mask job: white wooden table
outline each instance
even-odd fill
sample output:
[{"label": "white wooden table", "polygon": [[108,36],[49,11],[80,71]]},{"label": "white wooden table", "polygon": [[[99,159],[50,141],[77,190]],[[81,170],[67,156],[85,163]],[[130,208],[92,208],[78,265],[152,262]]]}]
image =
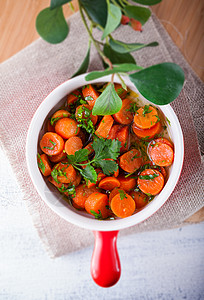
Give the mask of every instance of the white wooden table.
[{"label": "white wooden table", "polygon": [[154,300],[187,299],[192,300],[204,299],[204,223],[166,231],[137,234],[118,238],[118,246],[122,267],[122,273],[120,281],[114,287],[107,289],[100,288],[92,281],[90,273],[90,263],[92,252],[92,247],[55,259],[50,259],[43,248],[27,210],[20,191],[5,155],[0,150],[0,299],[50,300],[79,299],[135,299]]}]

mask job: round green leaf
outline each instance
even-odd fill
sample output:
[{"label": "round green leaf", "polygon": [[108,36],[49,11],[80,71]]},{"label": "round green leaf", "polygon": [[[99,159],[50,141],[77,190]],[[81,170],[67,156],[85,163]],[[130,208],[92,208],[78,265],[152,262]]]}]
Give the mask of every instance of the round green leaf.
[{"label": "round green leaf", "polygon": [[62,42],[67,36],[69,31],[69,29],[63,14],[62,7],[58,7],[53,9],[47,8],[41,11],[38,15],[36,21],[36,28],[40,36],[45,40],[50,43],[54,44]]},{"label": "round green leaf", "polygon": [[[109,58],[112,63],[112,64],[116,64],[129,63],[136,64],[136,62],[133,56],[129,53],[127,53],[125,54],[114,51],[109,45],[105,44],[104,47],[103,51],[106,57],[107,56]],[[104,64],[105,68],[106,67],[108,66]]]},{"label": "round green leaf", "polygon": [[120,53],[127,53],[136,51],[141,49],[145,47],[150,47],[157,46],[158,44],[157,42],[153,42],[148,44],[134,43],[126,43],[116,40],[110,39],[110,42],[109,42],[112,49]]},{"label": "round green leaf", "polygon": [[155,65],[142,70],[136,73],[129,75],[130,80],[131,80],[142,95],[147,99],[156,104],[161,105],[165,105],[171,102],[177,98],[182,89],[183,85],[185,79],[183,70],[177,64],[171,63],[164,63]]},{"label": "round green leaf", "polygon": [[149,18],[151,14],[151,12],[148,8],[136,6],[126,6],[124,10],[126,15],[130,18],[131,18],[138,20],[143,26],[146,23]]},{"label": "round green leaf", "polygon": [[73,1],[71,0],[51,0],[50,4],[50,8],[53,9],[57,7],[59,7],[67,3]]},{"label": "round green leaf", "polygon": [[99,24],[100,25],[104,28],[106,24],[107,18],[107,4],[106,0],[80,0],[80,3],[84,9],[85,9],[89,16],[94,22]]},{"label": "round green leaf", "polygon": [[149,6],[157,4],[161,2],[163,0],[131,0],[133,1],[140,4]]},{"label": "round green leaf", "polygon": [[109,4],[108,7],[108,16],[106,25],[102,36],[102,40],[117,28],[120,23],[122,15],[120,8],[112,4]]}]

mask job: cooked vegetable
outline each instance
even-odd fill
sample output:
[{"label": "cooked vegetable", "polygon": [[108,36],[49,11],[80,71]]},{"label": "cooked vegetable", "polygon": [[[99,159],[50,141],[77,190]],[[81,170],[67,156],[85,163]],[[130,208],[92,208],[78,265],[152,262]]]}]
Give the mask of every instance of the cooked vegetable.
[{"label": "cooked vegetable", "polygon": [[85,208],[87,212],[95,216],[96,219],[106,219],[109,215],[110,217],[110,211],[108,208],[108,197],[106,194],[98,193],[100,192],[96,192],[94,193],[93,193],[86,199],[85,204]]},{"label": "cooked vegetable", "polygon": [[93,107],[94,105],[96,100],[99,96],[99,94],[91,84],[90,84],[86,86],[82,89],[82,91],[84,98],[93,109]]},{"label": "cooked vegetable", "polygon": [[174,152],[172,148],[172,147],[165,143],[158,142],[154,144],[149,148],[149,150],[150,156],[152,160],[156,165],[161,166],[169,166],[173,163],[174,157]]},{"label": "cooked vegetable", "polygon": [[131,123],[133,119],[133,113],[131,111],[131,107],[132,101],[129,99],[127,98],[122,101],[122,106],[119,112],[115,113],[113,116],[116,122],[117,122],[123,125],[127,125]]},{"label": "cooked vegetable", "polygon": [[152,106],[150,105],[146,105],[143,107],[139,108],[135,114],[134,118],[134,122],[137,127],[143,129],[148,129],[152,127],[157,123],[159,119],[158,118],[158,113],[156,109]]},{"label": "cooked vegetable", "polygon": [[120,167],[125,171],[129,173],[133,173],[138,169],[139,169],[142,164],[142,156],[139,150],[135,149],[131,149],[131,150],[125,153],[121,156],[120,155],[119,163]]},{"label": "cooked vegetable", "polygon": [[128,192],[132,190],[135,187],[136,183],[136,179],[131,177],[126,177],[123,175],[119,175],[117,179],[119,180],[120,184],[120,189],[122,189]]},{"label": "cooked vegetable", "polygon": [[114,121],[112,117],[108,115],[104,116],[99,125],[95,133],[98,137],[107,138],[108,136]]},{"label": "cooked vegetable", "polygon": [[135,209],[135,202],[131,196],[124,192],[121,193],[119,189],[119,193],[113,197],[110,204],[111,208],[111,209],[115,215],[121,218],[124,218],[130,216],[134,213]]},{"label": "cooked vegetable", "polygon": [[44,176],[49,176],[51,173],[51,169],[52,171],[51,166],[49,160],[46,154],[43,154],[39,155],[38,153],[38,160],[37,158],[38,164],[38,165],[41,171]]},{"label": "cooked vegetable", "polygon": [[159,122],[154,125],[154,126],[149,129],[141,129],[136,126],[134,122],[132,126],[133,131],[137,137],[142,138],[140,139],[144,138],[149,140],[153,138],[160,133],[162,129],[161,122]]},{"label": "cooked vegetable", "polygon": [[50,132],[48,132],[44,134],[40,142],[40,147],[43,152],[48,155],[56,155],[62,152],[64,148],[64,141],[62,137],[56,133]]},{"label": "cooked vegetable", "polygon": [[120,184],[119,180],[114,177],[106,177],[100,181],[98,186],[100,186],[98,187],[106,190],[113,190],[115,188],[120,186]]},{"label": "cooked vegetable", "polygon": [[61,110],[56,111],[52,116],[50,120],[50,124],[53,126],[55,125],[58,120],[62,118],[69,117],[71,115],[68,111],[64,110],[61,109]]},{"label": "cooked vegetable", "polygon": [[134,199],[136,206],[137,209],[139,209],[143,207],[148,203],[149,199],[149,197],[145,194],[141,192],[137,191],[132,191],[130,194],[133,199]]},{"label": "cooked vegetable", "polygon": [[74,155],[76,151],[77,151],[83,147],[82,141],[79,137],[75,136],[74,137],[70,137],[65,143],[65,152],[69,155]]},{"label": "cooked vegetable", "polygon": [[77,207],[83,209],[85,208],[85,202],[88,197],[92,194],[94,193],[98,193],[98,190],[94,187],[88,188],[85,183],[77,186],[75,190],[76,190],[76,194],[72,199],[73,203],[73,207],[75,205],[79,206]]},{"label": "cooked vegetable", "polygon": [[55,130],[62,138],[67,139],[73,136],[75,136],[79,133],[80,129],[77,125],[77,122],[74,120],[70,118],[63,118],[59,120],[58,120],[55,126]]},{"label": "cooked vegetable", "polygon": [[162,189],[164,185],[164,178],[162,174],[159,171],[151,169],[147,169],[143,171],[142,171],[138,178],[138,181],[137,181],[139,189],[144,193],[148,195],[157,195]]},{"label": "cooked vegetable", "polygon": [[61,182],[62,183],[73,183],[76,178],[76,172],[72,165],[65,161],[64,163],[64,161],[59,163],[52,169],[51,175],[53,178],[57,183]]}]

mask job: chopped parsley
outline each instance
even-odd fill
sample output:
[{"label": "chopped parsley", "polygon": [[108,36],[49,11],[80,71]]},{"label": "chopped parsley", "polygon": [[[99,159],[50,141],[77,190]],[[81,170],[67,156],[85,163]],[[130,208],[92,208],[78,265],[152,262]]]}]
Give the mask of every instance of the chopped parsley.
[{"label": "chopped parsley", "polygon": [[54,143],[50,138],[49,141],[53,146],[52,147],[46,146],[42,147],[45,149],[54,150],[54,148],[56,145],[55,141]]},{"label": "chopped parsley", "polygon": [[97,210],[100,212],[98,213],[93,210],[90,210],[90,214],[91,213],[94,215],[95,219],[102,220],[103,218],[100,210]]},{"label": "chopped parsley", "polygon": [[61,187],[57,187],[60,192],[63,193],[68,193],[68,195],[75,197],[76,195],[75,187],[76,186],[72,185],[66,188],[64,184],[62,184]]},{"label": "chopped parsley", "polygon": [[83,106],[82,106],[78,109],[76,118],[79,123],[81,123],[77,125],[77,126],[85,129],[88,133],[93,134],[95,132],[95,128],[91,119],[91,112],[87,107]]},{"label": "chopped parsley", "polygon": [[152,180],[160,175],[158,174],[151,174],[147,175],[139,175],[139,178],[143,180]]},{"label": "chopped parsley", "polygon": [[127,200],[127,196],[126,193],[122,190],[118,190],[120,197],[120,198],[122,201],[125,197]]},{"label": "chopped parsley", "polygon": [[153,111],[151,110],[150,109],[150,105],[145,105],[143,109],[143,113],[142,113],[144,117],[147,113],[149,113]]},{"label": "chopped parsley", "polygon": [[37,154],[39,161],[38,162],[38,166],[41,170],[43,174],[45,171],[45,166],[43,162],[39,153]]}]

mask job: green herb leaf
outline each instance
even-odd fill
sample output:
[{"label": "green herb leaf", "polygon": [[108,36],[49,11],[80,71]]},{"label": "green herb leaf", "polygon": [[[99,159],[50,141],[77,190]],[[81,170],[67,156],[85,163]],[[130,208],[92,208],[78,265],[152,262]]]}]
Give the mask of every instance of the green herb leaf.
[{"label": "green herb leaf", "polygon": [[125,64],[120,64],[116,65],[116,63],[113,68],[114,69],[107,69],[104,71],[94,71],[86,75],[85,79],[88,81],[92,80],[105,76],[116,73],[124,72],[128,72],[138,70],[144,69],[143,68],[134,64],[123,63]]},{"label": "green herb leaf", "polygon": [[101,40],[102,38],[102,40],[117,28],[120,23],[122,15],[120,8],[114,5],[109,3],[109,1],[107,1],[108,5],[108,15],[106,24]]},{"label": "green herb leaf", "polygon": [[51,150],[54,150],[54,148],[56,145],[55,141],[54,143],[50,138],[49,141],[53,146],[49,147],[50,146],[44,146],[43,148]]},{"label": "green herb leaf", "polygon": [[106,0],[94,0],[94,2],[93,4],[93,0],[80,0],[80,3],[82,6],[86,11],[92,20],[100,25],[104,28],[106,24],[107,16],[107,4]]},{"label": "green herb leaf", "polygon": [[133,1],[140,4],[149,6],[157,4],[161,2],[163,0],[131,0]]},{"label": "green herb leaf", "polygon": [[[108,57],[112,63],[112,64],[116,64],[129,63],[136,64],[136,62],[134,58],[130,53],[125,53],[127,54],[117,52],[112,49],[109,45],[105,44],[104,47],[103,51],[106,57]],[[106,69],[108,65],[104,64],[104,66]]]},{"label": "green herb leaf", "polygon": [[126,6],[124,9],[125,15],[126,15],[130,18],[136,19],[137,20],[143,25],[145,24],[151,15],[151,11],[147,8],[138,6]]},{"label": "green herb leaf", "polygon": [[38,15],[36,21],[36,28],[40,36],[45,40],[50,43],[56,44],[61,42],[67,37],[69,30],[69,28],[67,24],[63,14],[62,7],[58,7],[53,9],[47,8],[41,11]]},{"label": "green herb leaf", "polygon": [[95,104],[93,108],[92,113],[94,115],[111,115],[116,113],[121,109],[122,105],[122,101],[121,99],[116,92],[113,83],[110,83],[96,100]]},{"label": "green herb leaf", "polygon": [[95,219],[101,219],[99,220],[103,219],[100,209],[99,211],[98,209],[99,213],[98,213],[93,210],[90,210],[90,212],[94,215]]},{"label": "green herb leaf", "polygon": [[76,193],[75,186],[68,186],[70,187],[66,188],[63,183],[61,186],[62,187],[57,187],[60,192],[63,193],[67,193],[72,196],[76,196]]},{"label": "green herb leaf", "polygon": [[179,93],[180,93],[183,86],[184,80],[184,73],[182,69],[177,65],[173,63],[164,63],[155,65],[145,69],[133,74],[129,75],[130,80],[132,81],[142,95],[147,99],[156,104],[161,105],[165,105],[171,102],[178,97]]},{"label": "green herb leaf", "polygon": [[107,159],[107,158],[116,160],[120,153],[121,143],[121,142],[117,140],[105,139],[100,138],[96,138],[92,144],[92,146],[95,152],[95,156],[94,160]]},{"label": "green herb leaf", "polygon": [[53,126],[55,122],[59,120],[60,118],[61,120],[61,117],[57,117],[55,118],[51,118],[50,120],[50,124]]},{"label": "green herb leaf", "polygon": [[85,73],[87,71],[89,64],[90,58],[90,54],[91,42],[89,42],[88,49],[85,57],[82,63],[78,69],[72,76],[72,78],[81,74]]},{"label": "green herb leaf", "polygon": [[59,183],[57,176],[58,178],[58,170],[55,168],[54,168],[51,173],[52,178],[53,178],[56,183]]},{"label": "green herb leaf", "polygon": [[148,175],[140,175],[139,178],[143,180],[151,180],[159,176],[159,174],[150,174]]},{"label": "green herb leaf", "polygon": [[84,169],[80,169],[80,173],[86,180],[90,180],[91,181],[89,182],[96,183],[97,179],[97,174],[95,170],[92,166],[88,164]]},{"label": "green herb leaf", "polygon": [[127,200],[127,196],[126,193],[122,190],[118,190],[120,197],[120,198],[122,201],[125,197]]},{"label": "green herb leaf", "polygon": [[118,170],[118,164],[114,161],[110,160],[106,160],[102,159],[98,161],[97,162],[97,166],[102,168],[103,173],[109,176],[111,175]]},{"label": "green herb leaf", "polygon": [[145,105],[144,107],[143,114],[142,112],[143,116],[144,116],[149,113],[153,111],[149,108],[151,106],[149,105]]},{"label": "green herb leaf", "polygon": [[43,162],[39,153],[37,155],[39,159],[40,162],[38,162],[38,166],[42,171],[43,174],[45,171],[45,166]]},{"label": "green herb leaf", "polygon": [[51,0],[50,7],[52,9],[57,8],[55,7],[59,7],[67,3],[73,1],[71,0]]},{"label": "green herb leaf", "polygon": [[134,43],[125,43],[118,40],[116,40],[110,39],[109,43],[112,49],[120,53],[127,53],[136,51],[146,47],[152,47],[160,45],[156,42],[153,42],[148,44]]},{"label": "green herb leaf", "polygon": [[76,151],[74,155],[67,155],[67,157],[68,161],[72,164],[80,163],[85,161],[88,160],[88,153],[89,153],[88,149],[87,149],[83,148],[85,149],[80,149],[77,151]]}]

